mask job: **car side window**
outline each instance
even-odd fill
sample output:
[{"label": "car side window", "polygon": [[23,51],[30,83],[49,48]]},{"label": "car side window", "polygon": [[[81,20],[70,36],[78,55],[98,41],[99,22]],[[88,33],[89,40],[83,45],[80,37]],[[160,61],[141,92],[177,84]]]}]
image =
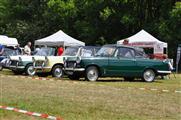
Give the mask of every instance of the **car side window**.
[{"label": "car side window", "polygon": [[135,53],[133,49],[124,47],[122,47],[118,49],[117,57],[118,55],[118,57],[127,58],[134,58],[135,57]]},{"label": "car side window", "polygon": [[82,49],[81,54],[82,57],[89,57],[93,56],[93,51],[90,49]]},{"label": "car side window", "polygon": [[145,56],[144,52],[138,51],[136,51],[136,57],[140,58],[144,58]]}]

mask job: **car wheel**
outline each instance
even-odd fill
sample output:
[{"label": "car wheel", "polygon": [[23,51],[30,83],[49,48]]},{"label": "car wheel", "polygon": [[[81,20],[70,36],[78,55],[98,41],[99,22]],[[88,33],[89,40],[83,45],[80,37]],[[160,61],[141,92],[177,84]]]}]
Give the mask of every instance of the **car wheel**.
[{"label": "car wheel", "polygon": [[34,66],[33,68],[33,64],[28,64],[25,69],[25,70],[26,75],[33,76],[34,76],[36,72],[35,71]]},{"label": "car wheel", "polygon": [[91,66],[87,68],[86,71],[86,76],[85,76],[87,80],[93,82],[97,80],[99,76],[99,73],[97,68],[93,66]]},{"label": "car wheel", "polygon": [[61,65],[57,65],[53,67],[52,72],[52,76],[58,78],[64,77],[63,76],[64,73]]},{"label": "car wheel", "polygon": [[80,78],[80,76],[74,74],[72,75],[68,75],[68,78],[71,80],[79,80]]},{"label": "car wheel", "polygon": [[156,76],[154,71],[151,69],[146,69],[143,74],[143,75],[142,79],[147,82],[153,82],[155,80],[155,76]]},{"label": "car wheel", "polygon": [[124,80],[129,81],[133,81],[134,79],[134,77],[124,77]]},{"label": "car wheel", "polygon": [[3,67],[0,63],[0,71],[4,70],[3,69]]}]

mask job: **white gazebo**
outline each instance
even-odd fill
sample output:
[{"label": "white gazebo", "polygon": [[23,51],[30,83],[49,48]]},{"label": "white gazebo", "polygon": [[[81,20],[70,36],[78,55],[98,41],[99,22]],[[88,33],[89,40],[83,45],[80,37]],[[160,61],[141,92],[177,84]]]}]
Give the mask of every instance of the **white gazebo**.
[{"label": "white gazebo", "polygon": [[0,35],[0,43],[1,45],[10,46],[17,46],[18,44],[18,40],[15,38],[10,38],[6,36],[2,35]]},{"label": "white gazebo", "polygon": [[65,46],[63,47],[70,46],[85,46],[85,43],[75,39],[65,33],[61,30],[59,30],[59,31],[49,36],[35,41],[35,46],[39,45],[42,46]]},{"label": "white gazebo", "polygon": [[124,40],[128,40],[128,45],[133,46],[135,46],[145,48],[152,48],[154,49],[154,53],[162,53],[163,55],[164,51],[165,50],[163,49],[168,47],[167,43],[160,41],[156,38],[154,37],[150,34],[144,30],[141,30],[141,31],[130,37],[122,40],[117,41],[117,44],[123,44]]}]

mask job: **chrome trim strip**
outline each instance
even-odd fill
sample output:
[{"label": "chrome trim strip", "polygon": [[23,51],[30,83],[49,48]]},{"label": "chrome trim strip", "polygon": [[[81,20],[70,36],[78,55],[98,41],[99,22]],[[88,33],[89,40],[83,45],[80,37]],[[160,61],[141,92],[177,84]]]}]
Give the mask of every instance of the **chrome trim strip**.
[{"label": "chrome trim strip", "polygon": [[23,66],[9,66],[9,68],[13,68],[22,69],[26,68]]},{"label": "chrome trim strip", "polygon": [[51,69],[53,67],[43,67],[39,66],[41,67],[34,67],[34,69]]},{"label": "chrome trim strip", "polygon": [[172,72],[170,71],[159,71],[159,70],[156,72],[160,73],[164,73],[168,74]]},{"label": "chrome trim strip", "polygon": [[85,71],[85,68],[64,68],[65,71]]}]

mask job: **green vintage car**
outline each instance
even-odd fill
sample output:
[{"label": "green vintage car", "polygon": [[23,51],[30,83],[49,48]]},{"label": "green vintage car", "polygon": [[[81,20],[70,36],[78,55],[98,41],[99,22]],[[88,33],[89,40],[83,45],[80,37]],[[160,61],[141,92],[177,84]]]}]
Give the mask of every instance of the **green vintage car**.
[{"label": "green vintage car", "polygon": [[[154,81],[156,76],[160,75],[162,76],[167,75],[171,73],[168,62],[166,61],[155,60],[147,58],[142,49],[133,47],[118,45],[105,45],[97,52],[96,57],[81,57],[79,60],[75,61],[70,60],[65,61],[64,68],[65,72],[68,74],[70,79],[79,79],[80,77],[84,77],[88,80],[91,81],[95,81],[100,77],[123,77],[127,80],[132,80],[135,78],[142,78],[145,82],[150,82]],[[72,63],[74,62],[75,64]]]}]

